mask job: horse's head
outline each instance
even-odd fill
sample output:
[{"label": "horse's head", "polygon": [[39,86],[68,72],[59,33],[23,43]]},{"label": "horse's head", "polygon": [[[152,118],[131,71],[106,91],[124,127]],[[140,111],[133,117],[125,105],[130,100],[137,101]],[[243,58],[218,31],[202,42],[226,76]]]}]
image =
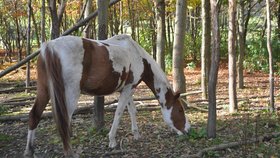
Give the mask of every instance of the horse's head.
[{"label": "horse's head", "polygon": [[190,128],[190,124],[188,118],[185,114],[184,112],[184,108],[180,99],[180,93],[172,94],[174,93],[168,92],[166,94],[166,106],[163,106],[162,111],[164,121],[168,124],[167,125],[179,135],[181,135],[187,133]]}]

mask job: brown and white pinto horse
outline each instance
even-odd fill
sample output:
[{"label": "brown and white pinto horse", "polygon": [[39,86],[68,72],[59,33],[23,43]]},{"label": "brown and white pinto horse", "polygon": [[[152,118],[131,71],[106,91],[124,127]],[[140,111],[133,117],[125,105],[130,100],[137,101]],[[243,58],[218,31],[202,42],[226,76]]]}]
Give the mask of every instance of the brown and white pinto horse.
[{"label": "brown and white pinto horse", "polygon": [[65,36],[45,43],[41,48],[41,53],[38,59],[37,68],[38,73],[37,90],[37,95],[35,103],[29,115],[29,126],[26,150],[25,151],[25,156],[32,156],[34,151],[34,146],[35,130],[39,122],[41,115],[50,99],[52,102],[52,106],[57,126],[63,142],[64,154],[70,157],[73,153],[69,142],[70,138],[70,124],[72,115],[75,109],[81,92],[99,96],[108,95],[116,91],[120,92],[120,95],[112,126],[109,135],[109,147],[115,147],[117,144],[115,138],[120,119],[126,106],[127,106],[131,119],[132,125],[132,132],[136,140],[140,137],[136,121],[136,110],[132,96],[137,85],[143,80],[154,94],[160,103],[164,120],[170,128],[180,135],[188,131],[190,125],[187,117],[185,116],[184,109],[179,98],[180,93],[174,93],[164,73],[147,52],[127,35],[118,35],[106,40],[94,40],[71,36]]}]

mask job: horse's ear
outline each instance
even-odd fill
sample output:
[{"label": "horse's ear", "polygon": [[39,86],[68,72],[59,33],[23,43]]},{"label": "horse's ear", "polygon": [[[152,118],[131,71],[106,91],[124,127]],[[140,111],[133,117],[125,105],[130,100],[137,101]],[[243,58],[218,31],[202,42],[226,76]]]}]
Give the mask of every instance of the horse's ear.
[{"label": "horse's ear", "polygon": [[178,92],[175,92],[174,98],[177,99],[180,97],[180,92],[176,91]]}]

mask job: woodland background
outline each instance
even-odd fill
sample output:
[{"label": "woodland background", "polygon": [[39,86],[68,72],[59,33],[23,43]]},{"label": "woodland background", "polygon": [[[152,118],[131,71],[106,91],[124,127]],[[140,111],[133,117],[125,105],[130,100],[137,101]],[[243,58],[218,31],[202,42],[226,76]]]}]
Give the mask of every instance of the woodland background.
[{"label": "woodland background", "polygon": [[[194,108],[200,112],[190,110],[188,114],[194,124],[194,128],[189,136],[181,137],[170,142],[185,144],[190,145],[192,149],[178,149],[178,153],[172,156],[184,155],[183,153],[194,153],[206,147],[218,144],[230,142],[235,136],[239,142],[237,146],[248,143],[253,138],[268,134],[276,133],[277,138],[280,130],[279,109],[280,41],[280,0],[217,0],[206,1],[194,0],[178,0],[176,4],[184,4],[181,10],[177,9],[175,0],[121,0],[110,6],[105,19],[107,18],[105,35],[109,37],[118,34],[128,34],[153,56],[166,72],[175,89],[187,93],[198,92],[196,96],[190,96],[186,93],[190,109]],[[38,49],[42,42],[56,38],[81,22],[94,11],[98,9],[97,1],[91,0],[28,0],[2,0],[0,4],[0,69],[3,70],[21,61],[27,56]],[[13,100],[24,97],[32,101],[23,103],[29,110],[35,95],[34,89],[36,74],[36,58],[33,58],[30,66],[24,66],[1,78],[1,101],[0,114],[5,117],[26,114],[26,109],[16,108]],[[274,147],[279,146],[279,137],[271,142],[253,146],[245,145],[242,149],[241,156],[247,155],[259,157],[274,156],[280,156],[279,151]],[[71,35],[82,36],[100,40],[98,30],[101,24],[98,18],[92,18],[88,24],[71,31]],[[8,146],[15,145],[11,142],[14,138],[6,132],[18,127],[15,123],[10,130],[7,126],[7,120],[3,119],[1,139]],[[220,156],[230,154],[233,158],[238,151],[224,150],[229,146],[226,146],[221,153],[217,152],[207,151],[208,156]],[[216,64],[217,77],[209,71],[212,63]],[[118,154],[129,155],[135,144],[127,147],[129,152],[123,150]],[[10,95],[15,88],[23,88],[16,97]],[[180,36],[180,48],[176,51],[176,36]],[[96,140],[106,142],[103,132]],[[271,54],[270,56],[266,42],[270,40]],[[176,27],[180,27],[183,32],[176,35]],[[232,129],[232,123],[238,125],[239,129]],[[214,82],[210,84],[211,73],[214,77]],[[220,141],[214,142],[206,138],[213,138]],[[105,117],[105,122],[110,122],[110,118]],[[28,88],[24,88],[24,82],[28,83]],[[230,139],[222,135],[233,135]],[[251,132],[247,130],[246,126],[251,127]],[[175,20],[182,14],[181,20]],[[213,60],[213,56],[215,56],[220,60]],[[149,115],[147,110],[142,115]],[[238,137],[232,133],[239,132]],[[106,98],[106,102],[110,102],[110,98]],[[84,142],[77,137],[79,143]],[[196,145],[203,142],[204,146]],[[176,62],[180,66],[173,66]],[[0,150],[3,155],[8,154]],[[17,120],[26,120],[21,117]],[[267,11],[268,1],[270,6]],[[176,67],[181,67],[177,72]],[[184,24],[178,26],[178,22]],[[218,34],[212,31],[216,29]],[[27,89],[28,93],[22,93]],[[108,123],[104,126],[109,128]],[[16,153],[23,149],[19,148]],[[270,34],[268,28],[272,29]],[[220,129],[225,131],[219,133]],[[202,119],[196,116],[201,115]],[[215,137],[218,131],[218,138]],[[51,142],[48,147],[54,144]],[[24,126],[24,121],[20,126]],[[226,126],[221,125],[225,122]],[[54,152],[52,156],[58,153]]]}]

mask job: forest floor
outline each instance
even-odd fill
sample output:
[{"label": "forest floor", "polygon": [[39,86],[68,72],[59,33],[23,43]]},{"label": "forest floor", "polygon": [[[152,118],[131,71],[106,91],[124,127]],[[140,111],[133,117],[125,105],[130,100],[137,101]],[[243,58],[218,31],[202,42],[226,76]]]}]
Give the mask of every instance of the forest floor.
[{"label": "forest floor", "polygon": [[[175,157],[185,157],[196,153],[208,147],[211,147],[232,142],[246,142],[257,137],[277,132],[280,132],[280,80],[279,76],[275,76],[275,94],[278,95],[275,99],[275,103],[277,112],[273,114],[269,112],[269,89],[268,74],[257,72],[244,72],[245,89],[237,89],[239,111],[232,114],[228,114],[228,75],[226,66],[221,66],[219,72],[217,92],[217,137],[213,139],[206,139],[207,112],[192,108],[185,109],[191,123],[192,127],[190,134],[182,136],[178,136],[170,131],[164,122],[159,108],[138,111],[137,116],[139,129],[141,136],[141,140],[133,140],[130,128],[130,118],[126,110],[123,116],[117,134],[117,138],[118,146],[114,149],[109,148],[108,133],[115,114],[111,111],[105,111],[105,125],[104,129],[98,131],[92,127],[92,114],[88,113],[74,115],[72,123],[73,133],[71,140],[74,151],[82,157]],[[27,95],[24,91],[16,92],[3,92],[4,90],[23,87],[25,68],[13,72],[6,76],[0,79],[0,117],[15,115],[26,115],[30,110],[36,94],[35,90],[31,90]],[[26,119],[18,121],[0,121],[0,157],[21,157],[26,145],[27,129],[28,125]],[[280,136],[260,143],[255,143],[243,145],[218,151],[208,151],[202,157],[228,157],[232,158],[241,157],[246,157],[271,158],[280,157]],[[62,144],[54,123],[53,118],[43,118],[38,127],[36,133],[35,144],[36,148],[35,153],[37,157],[54,158],[58,158],[63,157]],[[187,88],[187,92],[195,92],[200,90],[200,69],[186,69],[185,72]],[[201,99],[201,92],[196,94],[187,96],[188,101],[193,105],[202,108],[207,109],[207,101]],[[141,84],[134,95],[135,98],[140,98],[153,96],[151,92],[146,86]],[[93,99],[92,96],[82,95],[79,101],[79,107],[90,105]],[[144,104],[156,107],[157,101],[140,101],[137,108]],[[114,100],[118,98],[118,93],[105,98],[106,102]],[[35,80],[36,72],[32,69],[32,79]],[[21,104],[11,104],[14,99],[18,99],[17,103],[25,102]],[[46,111],[50,111],[49,104]]]}]

